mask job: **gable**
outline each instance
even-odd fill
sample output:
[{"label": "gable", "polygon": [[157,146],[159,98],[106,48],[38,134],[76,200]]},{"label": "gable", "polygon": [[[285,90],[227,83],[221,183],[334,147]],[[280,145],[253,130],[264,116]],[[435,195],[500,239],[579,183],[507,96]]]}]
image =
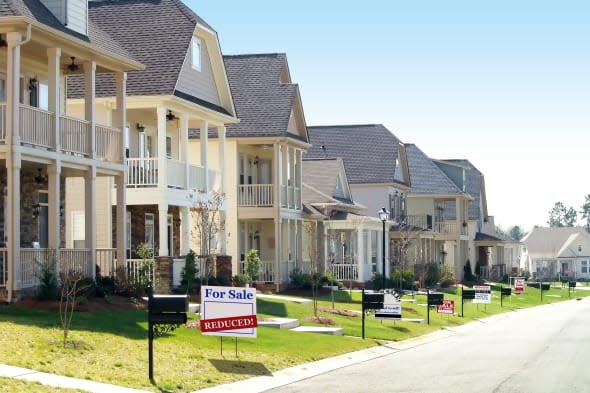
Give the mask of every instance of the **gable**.
[{"label": "gable", "polygon": [[[209,46],[205,40],[193,35],[193,39],[190,43],[179,76],[176,87],[177,90],[211,103],[217,105],[221,106],[218,92],[218,88],[215,81],[213,69],[209,52]],[[200,60],[200,69],[193,68],[193,40],[199,44],[201,53]]]},{"label": "gable", "polygon": [[584,234],[572,234],[568,239],[560,250],[557,256],[559,258],[567,258],[586,257],[590,256],[590,241],[589,236],[585,236]]}]

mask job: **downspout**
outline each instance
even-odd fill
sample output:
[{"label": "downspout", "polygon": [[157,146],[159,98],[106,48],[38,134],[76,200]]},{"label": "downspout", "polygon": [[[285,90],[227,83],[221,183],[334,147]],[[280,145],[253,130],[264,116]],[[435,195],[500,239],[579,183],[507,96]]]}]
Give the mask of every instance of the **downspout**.
[{"label": "downspout", "polygon": [[[14,284],[15,278],[14,274],[15,268],[14,264],[12,267],[12,279],[11,281],[9,290],[7,292],[7,301],[8,303],[12,303],[13,299],[13,291],[15,286]],[[15,46],[20,46],[25,44],[28,43],[31,39],[31,29],[32,27],[31,23],[28,23],[26,36],[25,40],[24,40],[20,42]]]}]

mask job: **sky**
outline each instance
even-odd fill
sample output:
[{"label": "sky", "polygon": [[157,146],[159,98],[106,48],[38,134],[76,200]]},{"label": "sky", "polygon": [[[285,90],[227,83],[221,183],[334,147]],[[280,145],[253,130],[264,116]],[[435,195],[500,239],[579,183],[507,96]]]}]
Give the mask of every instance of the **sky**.
[{"label": "sky", "polygon": [[485,176],[488,211],[504,229],[517,224],[529,231],[535,225],[546,225],[549,211],[558,200],[579,211],[590,190],[589,164],[590,154],[590,2],[563,0],[558,1],[528,0],[463,1],[417,0],[364,1],[300,0],[294,2],[270,1],[185,0],[186,4],[218,32],[223,54],[286,52],[293,82],[299,84],[307,125],[382,123],[404,142],[417,144],[426,154],[435,159],[461,158],[470,160]]}]

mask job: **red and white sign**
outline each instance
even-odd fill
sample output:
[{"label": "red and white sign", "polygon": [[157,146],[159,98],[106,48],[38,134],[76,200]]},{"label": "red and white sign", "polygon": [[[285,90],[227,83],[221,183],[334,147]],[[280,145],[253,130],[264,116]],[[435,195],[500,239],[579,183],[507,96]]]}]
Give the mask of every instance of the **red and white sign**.
[{"label": "red and white sign", "polygon": [[454,315],[454,300],[443,300],[443,304],[437,306],[437,312],[441,314],[447,314]]},{"label": "red and white sign", "polygon": [[475,298],[473,299],[473,303],[480,304],[490,304],[491,302],[491,286],[487,285],[474,285],[473,288],[475,291]]},{"label": "red and white sign", "polygon": [[201,286],[201,319],[200,324],[203,335],[210,335],[244,337],[255,338],[257,329],[256,306],[256,289],[252,288]]},{"label": "red and white sign", "polygon": [[515,294],[519,294],[524,293],[525,289],[525,279],[523,278],[514,278],[514,290]]}]

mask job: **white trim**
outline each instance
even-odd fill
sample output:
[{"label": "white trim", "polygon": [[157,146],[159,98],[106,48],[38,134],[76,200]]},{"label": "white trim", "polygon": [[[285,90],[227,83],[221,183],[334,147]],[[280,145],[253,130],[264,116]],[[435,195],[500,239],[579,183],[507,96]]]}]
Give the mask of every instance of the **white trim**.
[{"label": "white trim", "polygon": [[[201,40],[197,37],[193,36],[191,43],[191,63],[192,69],[196,70],[200,72],[202,67],[202,45]],[[195,47],[197,47],[199,52],[198,55],[198,64],[196,64],[195,59],[195,55],[194,51]]]}]

